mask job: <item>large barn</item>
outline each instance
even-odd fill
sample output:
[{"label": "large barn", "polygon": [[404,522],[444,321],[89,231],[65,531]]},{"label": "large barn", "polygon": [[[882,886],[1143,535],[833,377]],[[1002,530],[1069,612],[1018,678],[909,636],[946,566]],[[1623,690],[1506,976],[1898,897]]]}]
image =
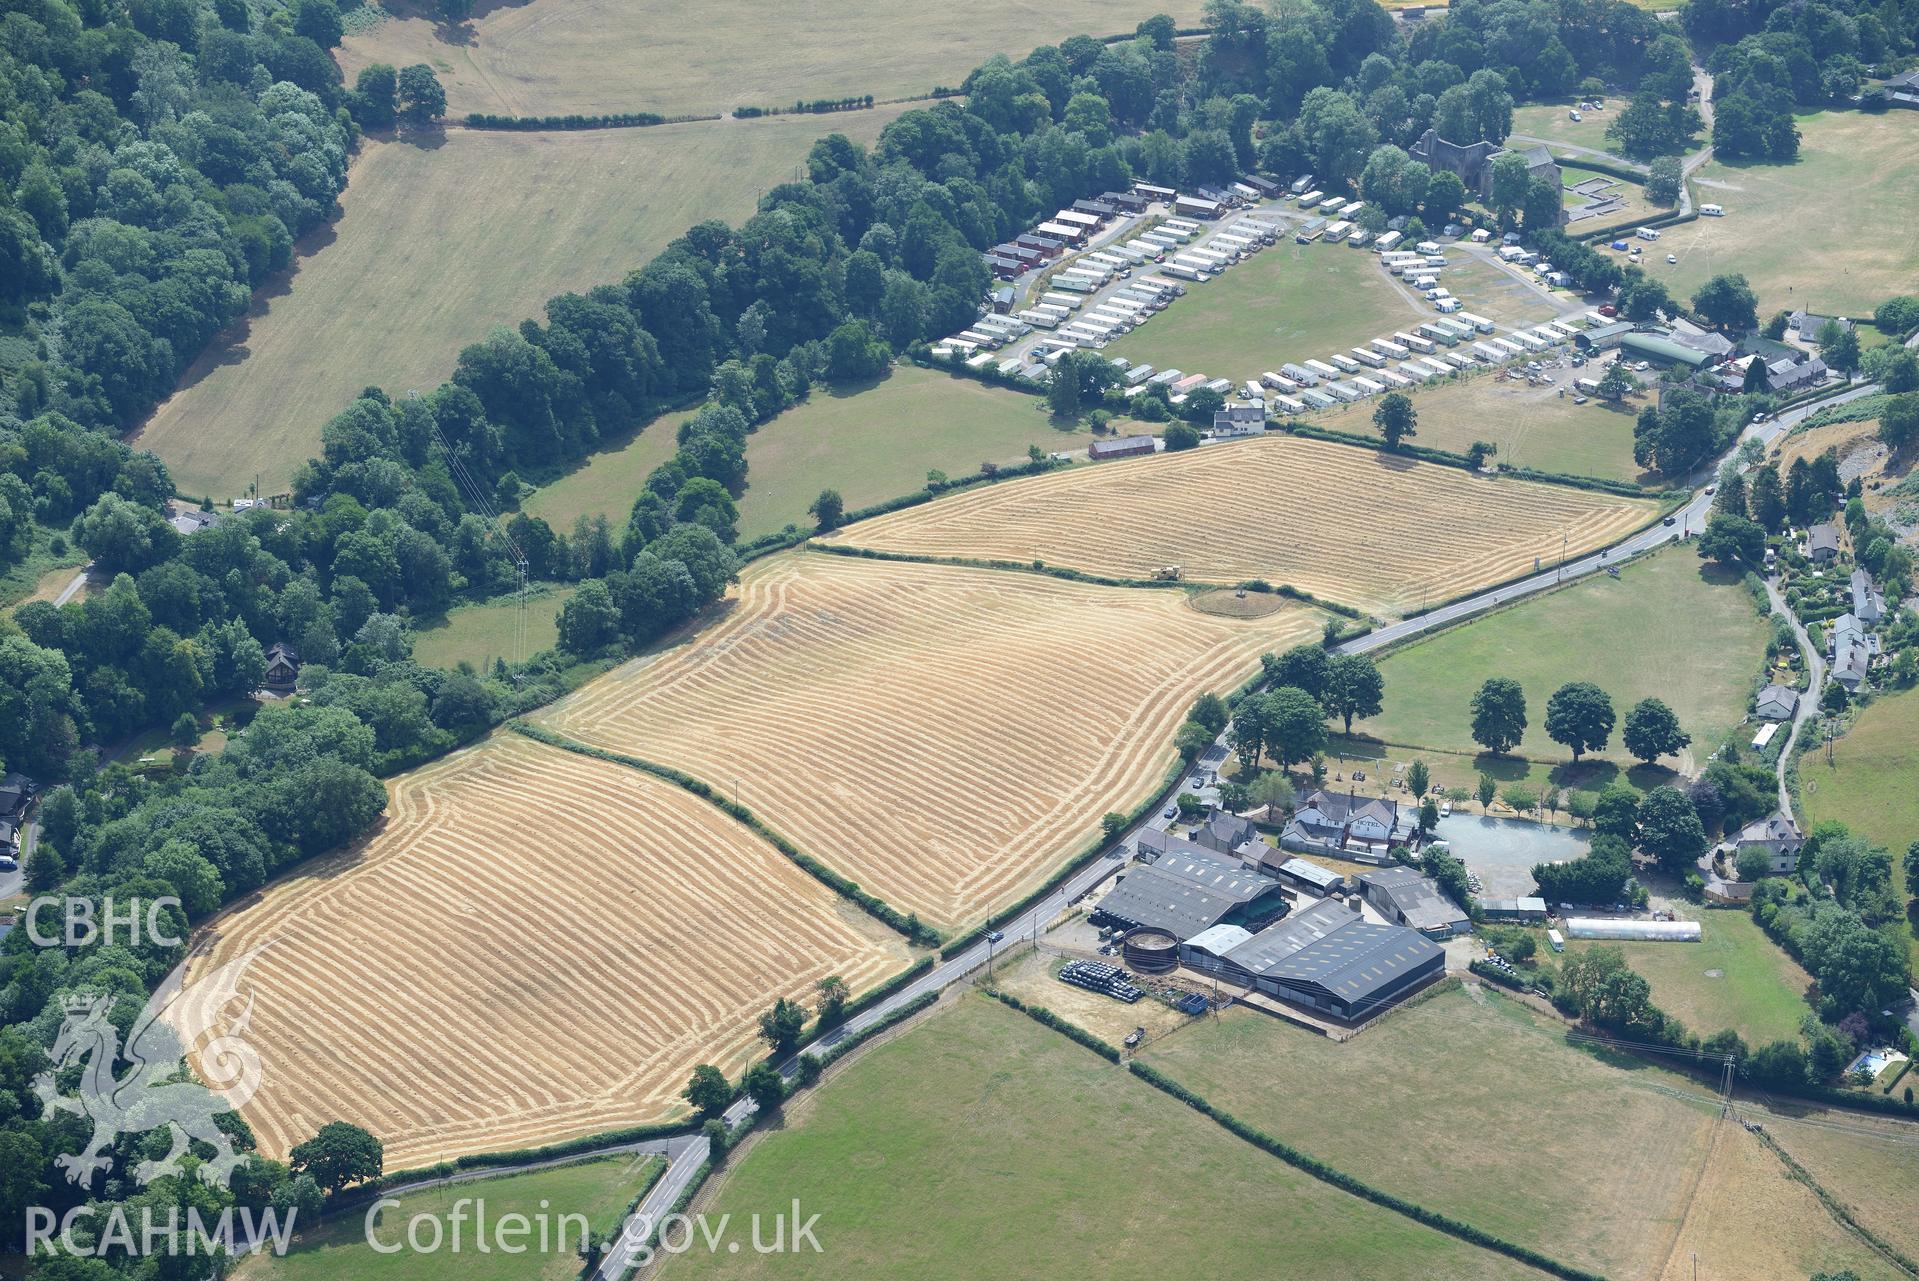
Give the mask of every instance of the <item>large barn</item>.
[{"label": "large barn", "polygon": [[1187,940],[1179,949],[1182,963],[1196,970],[1218,975],[1223,980],[1348,1021],[1361,1021],[1444,971],[1444,951],[1421,934],[1408,928],[1364,920],[1355,907],[1328,898],[1256,934],[1232,925],[1219,925]]},{"label": "large barn", "polygon": [[1285,914],[1288,909],[1277,879],[1244,868],[1238,862],[1173,837],[1182,848],[1165,848],[1152,863],[1133,868],[1100,902],[1091,917],[1092,923],[1130,929],[1142,926],[1165,931],[1182,941],[1222,923],[1256,928]]}]

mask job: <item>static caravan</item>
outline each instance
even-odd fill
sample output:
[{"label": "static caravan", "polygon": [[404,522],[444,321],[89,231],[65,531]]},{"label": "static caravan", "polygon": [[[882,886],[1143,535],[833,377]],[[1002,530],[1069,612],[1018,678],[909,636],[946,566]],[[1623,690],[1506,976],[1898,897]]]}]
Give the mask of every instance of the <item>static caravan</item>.
[{"label": "static caravan", "polygon": [[1372,233],[1364,230],[1357,230],[1352,233],[1347,242],[1350,247],[1364,249],[1372,238]]},{"label": "static caravan", "polygon": [[1326,220],[1322,218],[1314,218],[1302,224],[1295,230],[1294,237],[1297,244],[1308,244],[1318,239],[1325,229]]},{"label": "static caravan", "polygon": [[1455,352],[1445,353],[1441,358],[1443,362],[1461,370],[1469,370],[1475,367],[1476,363],[1469,355]]},{"label": "static caravan", "polygon": [[1724,207],[1716,203],[1706,203],[1699,206],[1700,215],[1708,217],[1724,217]]},{"label": "static caravan", "polygon": [[1228,393],[1233,389],[1231,380],[1224,378],[1215,378],[1203,384],[1207,389],[1223,395]]},{"label": "static caravan", "polygon": [[1550,327],[1542,325],[1536,327],[1530,332],[1549,346],[1565,341],[1565,337]]},{"label": "static caravan", "polygon": [[993,363],[993,357],[989,354],[983,353],[972,357],[965,362],[969,368],[982,369]]},{"label": "static caravan", "polygon": [[1126,370],[1123,376],[1123,381],[1129,386],[1135,386],[1143,384],[1155,374],[1155,368],[1148,364],[1140,364]]},{"label": "static caravan", "polygon": [[1510,263],[1516,263],[1527,257],[1527,251],[1517,245],[1507,245],[1498,250],[1498,255],[1501,260]]},{"label": "static caravan", "polygon": [[1055,288],[1081,294],[1093,293],[1098,287],[1098,282],[1081,277],[1062,274],[1054,277],[1051,283]]},{"label": "static caravan", "polygon": [[1309,389],[1302,392],[1299,398],[1304,401],[1312,408],[1327,408],[1339,403],[1334,397],[1316,389]]},{"label": "static caravan", "polygon": [[1336,243],[1342,241],[1353,229],[1353,224],[1343,220],[1332,223],[1325,229],[1324,238],[1328,243]]},{"label": "static caravan", "polygon": [[1488,362],[1495,363],[1502,363],[1508,358],[1506,354],[1496,347],[1486,342],[1474,342],[1473,351]]},{"label": "static caravan", "polygon": [[1175,368],[1162,370],[1150,377],[1148,381],[1150,385],[1165,386],[1169,387],[1185,376],[1181,371]]},{"label": "static caravan", "polygon": [[1281,372],[1296,383],[1305,388],[1317,386],[1321,379],[1321,375],[1314,371],[1297,364],[1289,363],[1282,366]]},{"label": "static caravan", "polygon": [[1400,362],[1399,367],[1400,371],[1414,380],[1422,383],[1430,380],[1433,376],[1433,371],[1420,361],[1408,360]]},{"label": "static caravan", "polygon": [[1441,246],[1436,242],[1428,240],[1420,242],[1416,245],[1417,252],[1423,255],[1438,255],[1441,251]]},{"label": "static caravan", "polygon": [[1450,332],[1461,341],[1472,338],[1475,332],[1473,327],[1455,318],[1443,318],[1431,322]]},{"label": "static caravan", "polygon": [[1138,255],[1140,261],[1144,261],[1149,259],[1156,260],[1164,253],[1164,246],[1147,240],[1143,238],[1135,238],[1123,247],[1126,251]]},{"label": "static caravan", "polygon": [[1358,389],[1348,384],[1339,382],[1333,382],[1323,385],[1324,392],[1340,401],[1349,403],[1361,399],[1361,394]]},{"label": "static caravan", "polygon": [[1477,331],[1483,333],[1491,333],[1494,327],[1492,321],[1478,315],[1461,311],[1456,317],[1461,321],[1471,325]]},{"label": "static caravan", "polygon": [[1313,175],[1308,173],[1298,177],[1289,185],[1288,190],[1291,195],[1298,196],[1312,189]]},{"label": "static caravan", "polygon": [[1154,276],[1136,279],[1132,283],[1132,287],[1152,290],[1168,297],[1183,295],[1185,291],[1184,286]]},{"label": "static caravan", "polygon": [[1030,309],[1037,313],[1048,316],[1061,323],[1070,318],[1071,314],[1069,309],[1050,303],[1041,303]]},{"label": "static caravan", "polygon": [[1149,232],[1137,238],[1133,243],[1143,248],[1149,246],[1158,253],[1171,252],[1184,242],[1180,238],[1164,232]]},{"label": "static caravan", "polygon": [[1259,199],[1261,195],[1259,190],[1243,182],[1234,182],[1230,188],[1230,192],[1244,201],[1253,201]]},{"label": "static caravan", "polygon": [[1325,200],[1325,192],[1316,190],[1307,192],[1299,197],[1298,206],[1304,209],[1314,208]]},{"label": "static caravan", "polygon": [[1189,267],[1176,263],[1166,265],[1163,269],[1169,274],[1179,278],[1195,282],[1201,282],[1210,278],[1207,274],[1203,274],[1198,268]]},{"label": "static caravan", "polygon": [[1189,235],[1197,233],[1200,229],[1200,224],[1190,219],[1175,217],[1164,219],[1161,225],[1166,228]]},{"label": "static caravan", "polygon": [[993,349],[1003,345],[1007,340],[1005,336],[992,333],[968,329],[955,336],[959,339],[973,343],[980,347]]},{"label": "static caravan", "polygon": [[1391,370],[1376,370],[1373,377],[1394,389],[1404,389],[1414,385],[1413,380],[1402,373]]},{"label": "static caravan", "polygon": [[1020,357],[1014,357],[1001,362],[998,366],[998,372],[1003,375],[1015,375],[1025,362]]},{"label": "static caravan", "polygon": [[1556,332],[1563,338],[1569,339],[1576,336],[1579,330],[1570,324],[1558,321],[1553,321],[1542,327]]},{"label": "static caravan", "polygon": [[1243,398],[1253,401],[1263,401],[1264,394],[1260,383],[1254,380],[1249,380],[1243,385],[1242,394]]},{"label": "static caravan", "polygon": [[1491,345],[1504,351],[1510,359],[1525,355],[1527,350],[1523,345],[1508,338],[1501,337],[1490,340]]},{"label": "static caravan", "polygon": [[1420,335],[1407,333],[1402,331],[1395,331],[1393,337],[1395,341],[1414,352],[1423,354],[1432,352],[1436,346],[1433,340]]},{"label": "static caravan", "polygon": [[1375,368],[1383,367],[1386,361],[1386,357],[1380,353],[1364,348],[1355,348],[1350,350],[1352,358],[1365,365]]},{"label": "static caravan", "polygon": [[948,339],[945,344],[951,349],[964,356],[969,356],[977,350],[977,345],[960,339]]},{"label": "static caravan", "polygon": [[1403,233],[1398,231],[1387,231],[1379,236],[1375,244],[1376,250],[1383,255],[1393,252],[1404,239]]},{"label": "static caravan", "polygon": [[1341,216],[1349,220],[1355,221],[1366,206],[1366,202],[1362,200],[1356,200],[1348,204],[1340,211]]},{"label": "static caravan", "polygon": [[1300,384],[1282,374],[1270,370],[1262,374],[1260,381],[1267,387],[1282,392],[1290,392],[1298,390]]},{"label": "static caravan", "polygon": [[1188,392],[1205,384],[1208,380],[1205,374],[1197,374],[1184,375],[1173,383],[1172,390],[1178,392]]},{"label": "static caravan", "polygon": [[1342,372],[1349,373],[1357,372],[1362,366],[1351,357],[1341,354],[1333,354],[1327,359]]},{"label": "static caravan", "polygon": [[1418,328],[1419,335],[1438,342],[1442,342],[1450,345],[1459,341],[1458,336],[1437,324],[1432,322],[1422,323]]},{"label": "static caravan", "polygon": [[1300,414],[1307,411],[1307,406],[1303,400],[1286,395],[1276,395],[1270,398],[1270,403],[1272,407],[1279,411],[1292,414]]},{"label": "static caravan", "polygon": [[1340,375],[1341,371],[1336,367],[1325,362],[1314,359],[1309,359],[1304,362],[1304,366],[1316,374],[1321,380],[1336,380]]},{"label": "static caravan", "polygon": [[1445,377],[1455,372],[1453,367],[1434,357],[1424,357],[1421,362],[1436,376]]},{"label": "static caravan", "polygon": [[1350,379],[1351,384],[1358,389],[1363,395],[1368,396],[1380,394],[1386,390],[1385,384],[1368,377],[1361,376]]},{"label": "static caravan", "polygon": [[1115,310],[1130,314],[1134,319],[1142,318],[1148,311],[1147,303],[1128,297],[1123,294],[1117,294],[1100,305],[1108,310]]},{"label": "static caravan", "polygon": [[1018,313],[1019,317],[1028,324],[1050,330],[1060,325],[1060,318],[1056,315],[1035,310],[1028,310]]},{"label": "static caravan", "polygon": [[1410,353],[1409,349],[1401,343],[1384,338],[1374,339],[1372,344],[1373,348],[1386,356],[1397,359],[1405,359]]},{"label": "static caravan", "polygon": [[1095,264],[1110,271],[1115,273],[1128,269],[1131,265],[1127,260],[1106,252],[1088,253],[1080,260],[1084,263]]},{"label": "static caravan", "polygon": [[1042,302],[1049,305],[1075,310],[1082,305],[1083,299],[1072,293],[1048,292],[1042,296]]},{"label": "static caravan", "polygon": [[1347,199],[1335,196],[1322,202],[1319,207],[1320,213],[1328,215],[1342,215],[1348,203]]},{"label": "static caravan", "polygon": [[1516,330],[1510,335],[1510,340],[1516,342],[1526,350],[1532,352],[1544,350],[1549,344],[1533,333],[1523,330]]}]

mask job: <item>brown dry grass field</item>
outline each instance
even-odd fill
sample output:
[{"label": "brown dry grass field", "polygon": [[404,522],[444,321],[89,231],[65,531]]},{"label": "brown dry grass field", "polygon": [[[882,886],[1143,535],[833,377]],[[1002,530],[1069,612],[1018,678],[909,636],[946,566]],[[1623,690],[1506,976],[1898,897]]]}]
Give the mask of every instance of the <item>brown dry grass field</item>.
[{"label": "brown dry grass field", "polygon": [[695,1063],[711,1062],[736,1075],[751,1060],[759,1015],[777,995],[801,997],[829,973],[868,989],[909,962],[905,944],[711,805],[647,774],[506,734],[390,782],[390,813],[371,840],[259,895],[209,925],[192,974],[268,943],[246,978],[257,995],[250,1037],[264,1060],[261,1091],[243,1111],[267,1153],[279,1157],[330,1119],[355,1121],[383,1139],[387,1169],[415,1166],[469,1152],[530,1146],[681,1114],[678,1093]]},{"label": "brown dry grass field", "polygon": [[817,138],[835,129],[869,142],[899,109],[886,108],[827,121],[812,117],[557,133],[493,133],[451,129],[435,147],[369,140],[354,160],[339,219],[302,243],[297,264],[257,294],[249,315],[212,345],[137,434],[136,447],[153,449],[167,462],[181,493],[224,500],[243,494],[258,475],[266,494],[284,491],[296,465],[318,452],[321,426],[370,384],[394,394],[435,386],[451,374],[458,353],[497,325],[518,325],[558,293],[616,283],[700,219],[748,217],[762,191],[789,176]]},{"label": "brown dry grass field", "polygon": [[1162,566],[1178,565],[1188,580],[1223,584],[1262,578],[1376,613],[1404,612],[1530,572],[1535,557],[1554,562],[1563,548],[1575,556],[1619,539],[1657,515],[1655,504],[1566,487],[1486,477],[1359,448],[1283,435],[1089,466],[999,484],[859,523],[834,536],[833,542],[903,553],[1045,562],[1110,576],[1146,577]]},{"label": "brown dry grass field", "polygon": [[1919,1203],[1919,1124],[1852,1112],[1840,1113],[1782,1103],[1773,1109],[1754,1109],[1774,1141],[1803,1166],[1867,1228],[1909,1256],[1919,1256],[1919,1220],[1912,1212]]},{"label": "brown dry grass field", "polygon": [[1188,607],[1184,592],[1096,587],[1022,573],[868,561],[802,550],[749,565],[724,617],[677,645],[627,664],[540,714],[541,723],[576,740],[683,769],[739,799],[800,847],[899,908],[946,928],[974,921],[1035,886],[1096,833],[1099,817],[1143,800],[1175,761],[1170,737],[1198,693],[1229,690],[1255,670],[1257,655],[1319,634],[1321,615],[1304,607],[1249,621],[1210,617]]},{"label": "brown dry grass field", "polygon": [[1791,1178],[1785,1165],[1754,1136],[1729,1120],[1721,1124],[1686,1219],[1658,1281],[1692,1281],[1696,1252],[1701,1281],[1800,1281],[1815,1273],[1851,1269],[1863,1281],[1895,1281],[1906,1276],[1833,1219],[1809,1188]]},{"label": "brown dry grass field", "polygon": [[1184,27],[1200,21],[1199,0],[1117,7],[1099,0],[988,0],[968,6],[900,6],[864,0],[831,4],[768,5],[750,0],[711,0],[694,11],[668,0],[630,0],[611,6],[595,0],[548,0],[481,6],[478,17],[450,31],[426,15],[432,5],[404,0],[387,6],[400,16],[344,41],[338,55],[349,83],[368,62],[433,64],[446,87],[450,113],[486,112],[523,115],[592,114],[649,110],[671,115],[727,111],[743,105],[782,106],[795,100],[872,94],[881,99],[926,93],[940,83],[952,86],[995,52],[1023,58],[1033,47],[1081,32],[1097,36],[1126,32],[1154,12],[1169,12]]}]

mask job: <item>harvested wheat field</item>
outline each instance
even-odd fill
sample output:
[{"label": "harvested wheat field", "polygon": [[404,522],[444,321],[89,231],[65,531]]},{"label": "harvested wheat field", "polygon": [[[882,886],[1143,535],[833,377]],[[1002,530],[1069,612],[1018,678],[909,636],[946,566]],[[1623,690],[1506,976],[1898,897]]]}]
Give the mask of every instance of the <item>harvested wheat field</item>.
[{"label": "harvested wheat field", "polygon": [[972,922],[1037,885],[1096,832],[1100,815],[1144,800],[1174,762],[1172,735],[1198,693],[1228,690],[1255,671],[1257,655],[1319,634],[1321,615],[1299,606],[1255,621],[1210,617],[1187,607],[1182,591],[1094,587],[1025,573],[871,561],[801,550],[751,564],[724,619],[670,650],[628,663],[538,716],[545,725],[574,739],[683,769],[738,798],[798,845],[875,894],[944,928]]},{"label": "harvested wheat field", "polygon": [[391,782],[389,818],[368,842],[222,916],[207,929],[213,945],[191,965],[194,976],[265,943],[243,986],[257,994],[249,1038],[263,1058],[260,1093],[243,1110],[267,1153],[279,1157],[331,1119],[352,1120],[383,1138],[389,1171],[476,1151],[521,1148],[681,1114],[678,1095],[695,1063],[711,1062],[737,1074],[749,1060],[760,1014],[778,995],[799,996],[832,973],[865,990],[909,963],[905,944],[708,803],[633,769],[504,734]]},{"label": "harvested wheat field", "polygon": [[1288,436],[1076,468],[987,487],[858,523],[832,536],[836,543],[910,554],[1045,562],[1115,577],[1141,577],[1175,564],[1189,581],[1228,583],[1261,578],[1375,613],[1403,613],[1524,574],[1537,558],[1552,564],[1565,551],[1575,556],[1615,541],[1654,518],[1657,504],[1574,488],[1485,476],[1348,446]]}]

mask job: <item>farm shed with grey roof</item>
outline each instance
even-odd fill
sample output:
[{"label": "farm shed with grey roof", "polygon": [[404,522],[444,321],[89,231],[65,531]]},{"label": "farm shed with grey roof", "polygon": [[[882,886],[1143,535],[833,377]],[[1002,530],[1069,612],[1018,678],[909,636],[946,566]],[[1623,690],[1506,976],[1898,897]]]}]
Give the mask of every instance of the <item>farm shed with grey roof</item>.
[{"label": "farm shed with grey roof", "polygon": [[1357,878],[1366,899],[1384,915],[1400,924],[1430,935],[1447,936],[1470,931],[1470,920],[1462,910],[1444,895],[1435,881],[1408,867],[1391,867],[1359,873]]},{"label": "farm shed with grey roof", "polygon": [[1090,917],[1095,925],[1143,926],[1164,930],[1184,941],[1217,924],[1258,925],[1277,918],[1288,910],[1277,880],[1197,847],[1166,850],[1152,863],[1134,868],[1100,901]]},{"label": "farm shed with grey roof", "polygon": [[1349,1021],[1365,1019],[1416,987],[1444,973],[1444,952],[1413,929],[1364,920],[1355,908],[1326,899],[1252,936],[1223,926],[1190,939],[1181,949],[1182,963],[1230,982]]}]

